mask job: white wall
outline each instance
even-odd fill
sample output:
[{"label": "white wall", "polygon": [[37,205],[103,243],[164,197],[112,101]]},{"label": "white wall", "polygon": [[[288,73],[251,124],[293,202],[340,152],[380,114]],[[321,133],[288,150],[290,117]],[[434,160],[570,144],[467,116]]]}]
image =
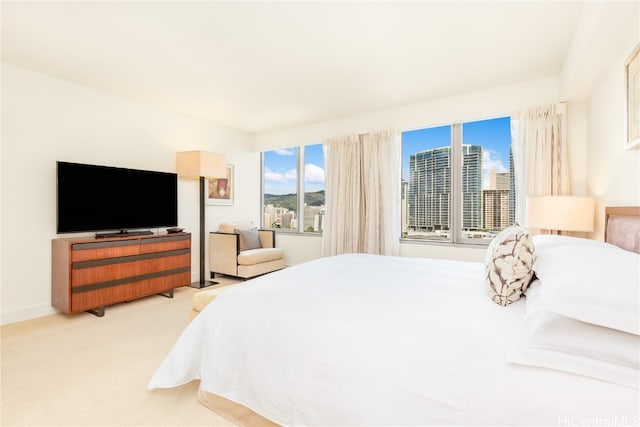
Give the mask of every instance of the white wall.
[{"label": "white wall", "polygon": [[321,257],[322,241],[322,237],[318,235],[308,236],[310,235],[290,234],[283,232],[278,232],[276,238],[276,246],[285,250],[285,264],[288,266],[294,265],[313,260]]},{"label": "white wall", "polygon": [[567,102],[567,133],[568,155],[570,164],[571,194],[578,196],[587,196],[587,159],[588,148],[587,144],[588,140],[588,102],[584,101]]},{"label": "white wall", "polygon": [[331,137],[391,128],[401,130],[409,130],[451,123],[455,121],[471,121],[507,115],[518,109],[558,102],[559,78],[549,78],[520,84],[500,87],[427,102],[418,103],[395,108],[277,131],[258,134],[254,141],[255,151],[261,151],[278,148],[316,143]]},{"label": "white wall", "polygon": [[[248,150],[253,136],[230,129],[140,104],[39,73],[2,63],[1,98],[2,111],[1,184],[2,191],[0,312],[3,324],[53,313],[50,303],[51,239],[57,237],[55,228],[56,180],[55,161],[60,160],[141,169],[175,172],[175,152],[199,149],[227,154],[228,162],[235,164],[236,189],[235,206],[207,206],[207,230],[214,230],[220,221],[240,218],[259,222],[260,178],[259,154]],[[194,233],[192,244],[192,272],[195,280],[199,271],[198,242],[198,182],[179,178],[179,225]]]},{"label": "white wall", "polygon": [[606,206],[640,206],[640,149],[630,150],[623,150],[625,135],[625,104],[626,100],[625,89],[624,64],[630,52],[640,41],[640,35],[637,31],[629,33],[628,42],[623,46],[590,98],[589,106],[588,170],[588,194],[596,199],[596,229],[591,238],[604,239],[604,210]]}]

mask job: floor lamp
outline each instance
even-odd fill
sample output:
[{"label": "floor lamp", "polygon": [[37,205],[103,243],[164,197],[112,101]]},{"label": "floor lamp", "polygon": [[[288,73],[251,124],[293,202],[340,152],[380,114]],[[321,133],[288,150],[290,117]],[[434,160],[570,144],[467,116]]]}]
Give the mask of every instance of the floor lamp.
[{"label": "floor lamp", "polygon": [[527,213],[528,227],[551,230],[555,230],[557,235],[562,231],[592,232],[594,229],[594,213],[595,203],[594,199],[586,197],[564,196],[539,196],[539,197],[527,197]]},{"label": "floor lamp", "polygon": [[219,282],[206,281],[204,273],[205,259],[205,187],[207,179],[218,178],[226,178],[227,171],[225,155],[201,151],[189,151],[187,152],[178,152],[176,158],[176,167],[178,176],[184,178],[199,179],[199,214],[200,222],[199,226],[200,242],[200,262],[199,281],[191,284],[190,286],[196,288],[202,288]]}]

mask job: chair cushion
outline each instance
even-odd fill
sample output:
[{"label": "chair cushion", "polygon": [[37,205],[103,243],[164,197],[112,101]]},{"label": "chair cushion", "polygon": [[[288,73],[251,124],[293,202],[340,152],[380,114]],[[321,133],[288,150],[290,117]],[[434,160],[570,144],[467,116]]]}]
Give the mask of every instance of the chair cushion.
[{"label": "chair cushion", "polygon": [[238,229],[236,231],[239,235],[239,241],[240,251],[252,249],[257,249],[262,247],[260,239],[257,228],[253,227],[254,228],[244,230]]},{"label": "chair cushion", "polygon": [[236,233],[236,230],[245,230],[250,229],[256,227],[254,223],[250,221],[246,221],[244,222],[233,222],[221,223],[218,228],[218,232],[229,233]]},{"label": "chair cushion", "polygon": [[284,258],[284,250],[280,248],[261,248],[259,249],[253,249],[242,251],[238,256],[238,264],[243,265],[252,265],[260,263]]}]

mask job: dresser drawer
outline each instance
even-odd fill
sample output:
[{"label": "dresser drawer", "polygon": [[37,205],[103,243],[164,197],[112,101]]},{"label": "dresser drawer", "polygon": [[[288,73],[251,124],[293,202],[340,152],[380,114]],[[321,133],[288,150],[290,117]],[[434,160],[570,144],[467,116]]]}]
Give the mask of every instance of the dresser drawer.
[{"label": "dresser drawer", "polygon": [[139,240],[121,241],[120,242],[116,241],[98,242],[73,244],[71,248],[71,261],[75,263],[76,262],[121,257],[125,256],[136,255],[140,253],[140,245]]}]

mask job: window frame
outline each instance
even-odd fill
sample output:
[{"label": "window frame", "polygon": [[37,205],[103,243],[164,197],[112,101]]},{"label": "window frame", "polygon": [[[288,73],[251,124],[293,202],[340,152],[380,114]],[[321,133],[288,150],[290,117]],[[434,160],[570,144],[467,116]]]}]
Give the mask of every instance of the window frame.
[{"label": "window frame", "polygon": [[[424,238],[415,238],[403,237],[402,230],[400,234],[400,242],[414,244],[447,245],[480,247],[489,245],[491,239],[481,239],[465,237],[463,232],[464,216],[463,191],[463,152],[462,148],[464,140],[463,135],[463,125],[466,123],[471,123],[475,121],[492,120],[511,116],[507,114],[487,118],[467,121],[455,121],[448,123],[439,125],[435,125],[416,129],[425,129],[446,126],[451,126],[450,148],[451,164],[451,191],[450,234],[450,239],[446,240],[440,240]],[[401,172],[400,182],[402,182],[402,169]]]},{"label": "window frame", "polygon": [[260,222],[263,229],[273,230],[278,233],[297,234],[302,234],[310,236],[322,236],[322,230],[310,232],[304,230],[304,214],[305,192],[305,176],[304,172],[305,168],[305,147],[313,145],[323,145],[321,142],[315,144],[311,144],[289,147],[290,148],[296,148],[296,203],[297,212],[296,217],[297,224],[295,229],[285,228],[277,228],[267,227],[264,223],[265,191],[265,152],[274,150],[261,151],[261,178],[261,192],[260,203],[261,217]]}]

